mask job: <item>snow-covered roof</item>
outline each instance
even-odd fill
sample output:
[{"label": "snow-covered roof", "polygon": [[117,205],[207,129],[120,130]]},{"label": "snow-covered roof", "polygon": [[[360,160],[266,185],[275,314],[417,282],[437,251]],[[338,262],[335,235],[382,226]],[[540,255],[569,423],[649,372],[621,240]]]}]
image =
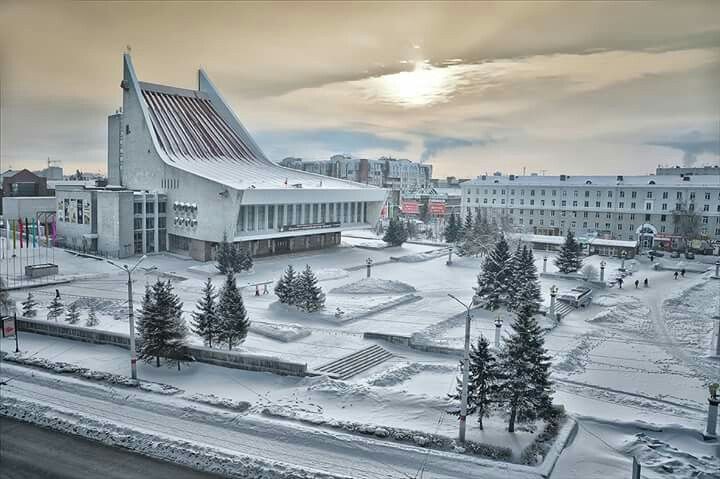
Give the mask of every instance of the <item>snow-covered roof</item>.
[{"label": "snow-covered roof", "polygon": [[488,176],[478,177],[462,184],[463,187],[474,186],[491,186],[495,184],[509,186],[542,186],[551,187],[574,186],[590,187],[594,186],[607,187],[625,186],[634,187],[646,187],[655,185],[662,187],[711,187],[720,188],[720,175],[696,175],[683,177],[679,175],[658,175],[630,176],[623,175],[611,176],[568,175],[564,176]]},{"label": "snow-covered roof", "polygon": [[[584,238],[578,237],[576,238],[579,243],[588,244],[595,246],[607,246],[614,247],[633,248],[638,244],[634,241],[594,238]],[[540,235],[532,234],[520,234],[521,241],[536,243],[562,245],[565,241],[565,236]]]},{"label": "snow-covered roof", "polygon": [[132,80],[129,87],[135,90],[143,105],[158,153],[165,162],[180,169],[235,189],[266,189],[289,188],[318,189],[378,189],[372,186],[282,167],[270,161],[261,150],[216,91],[203,71],[200,71],[201,90],[191,90],[137,81],[129,55],[125,55],[125,64]]}]

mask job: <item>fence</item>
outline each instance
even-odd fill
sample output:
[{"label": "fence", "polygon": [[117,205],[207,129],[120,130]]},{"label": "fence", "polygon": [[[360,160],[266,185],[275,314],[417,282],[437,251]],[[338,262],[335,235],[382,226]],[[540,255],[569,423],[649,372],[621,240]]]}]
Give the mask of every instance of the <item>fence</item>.
[{"label": "fence", "polygon": [[[288,362],[272,357],[246,354],[241,352],[219,350],[198,346],[188,346],[189,353],[196,361],[220,366],[260,372],[268,372],[283,375],[304,377],[308,375],[306,364]],[[22,331],[97,344],[112,345],[129,349],[129,336],[125,334],[99,330],[53,322],[23,318],[17,318],[17,328]]]},{"label": "fence", "polygon": [[372,332],[366,332],[362,334],[364,339],[373,339],[385,341],[391,343],[404,345],[417,350],[431,353],[435,353],[455,355],[463,355],[463,349],[446,346],[436,345],[430,344],[421,340],[418,340],[416,334],[414,334],[410,337],[406,336]]}]

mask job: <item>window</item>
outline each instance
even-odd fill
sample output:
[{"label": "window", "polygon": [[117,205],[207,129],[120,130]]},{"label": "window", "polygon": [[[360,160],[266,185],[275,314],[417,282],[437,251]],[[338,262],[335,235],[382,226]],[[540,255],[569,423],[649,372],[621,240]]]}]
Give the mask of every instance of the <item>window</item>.
[{"label": "window", "polygon": [[583,216],[584,218],[588,218],[588,213],[586,210],[584,213],[583,211]]},{"label": "window", "polygon": [[645,210],[647,210],[648,211],[652,209],[652,203],[648,202],[645,205]]},{"label": "window", "polygon": [[256,207],[253,205],[251,205],[247,207],[247,230],[250,231],[254,231],[255,229],[255,211]]},{"label": "window", "polygon": [[530,205],[534,205],[534,199],[530,199]]},{"label": "window", "polygon": [[708,212],[710,210],[710,206],[709,204],[705,204],[703,207],[703,211],[706,212]]},{"label": "window", "polygon": [[561,202],[561,206],[564,207],[566,207],[566,200],[562,200]]},{"label": "window", "polygon": [[694,200],[696,195],[695,196],[695,192],[691,192],[690,195],[690,200],[692,201]]},{"label": "window", "polygon": [[134,202],[134,214],[142,214],[143,212],[143,203],[141,202]]},{"label": "window", "polygon": [[143,228],[143,223],[142,218],[134,218],[134,230],[142,230]]},{"label": "window", "polygon": [[607,193],[607,197],[610,198],[614,197],[613,196],[613,193],[610,189]]},{"label": "window", "polygon": [[619,197],[622,198],[626,197],[625,196],[625,192],[624,191],[620,191],[619,193]]},{"label": "window", "polygon": [[589,191],[585,191],[585,197],[588,198],[590,196],[590,192]]},{"label": "window", "polygon": [[[483,198],[483,203],[486,204],[488,203],[488,198]],[[521,200],[521,204],[522,202],[524,200]]]},{"label": "window", "polygon": [[637,197],[637,193],[636,191],[632,191],[631,194],[631,198],[635,198]]},{"label": "window", "polygon": [[608,209],[612,208],[612,202],[607,202],[607,208],[610,208]]},{"label": "window", "polygon": [[166,202],[164,201],[162,201],[158,203],[158,212],[159,214],[163,214],[166,213]]},{"label": "window", "polygon": [[667,203],[663,203],[661,207],[661,209],[665,211],[666,209],[667,211],[667,205],[668,207]]},{"label": "window", "polygon": [[305,204],[304,207],[304,219],[303,224],[310,224],[311,222],[311,213],[312,205],[310,204]]},{"label": "window", "polygon": [[704,195],[705,200],[710,200],[711,195],[710,194],[709,192],[706,192]]},{"label": "window", "polygon": [[273,229],[274,227],[275,206],[269,204],[268,209],[268,214],[267,229]]},{"label": "window", "polygon": [[584,207],[587,208],[589,207],[589,203],[588,201],[584,201]]},{"label": "window", "polygon": [[618,207],[622,209],[623,207],[624,209],[624,202],[619,202]]},{"label": "window", "polygon": [[154,214],[154,201],[151,200],[146,202],[146,213],[152,214],[153,212]]},{"label": "window", "polygon": [[704,224],[708,224],[709,222],[709,217],[707,216],[703,216],[702,219],[702,223]]},{"label": "window", "polygon": [[682,200],[682,193],[683,192],[680,191],[676,192],[676,199],[680,200],[681,198]]},{"label": "window", "polygon": [[573,200],[572,206],[575,207],[577,207],[578,202],[576,201],[578,200]]},{"label": "window", "polygon": [[661,222],[665,222],[667,218],[667,215],[664,214],[660,216],[662,217],[660,218]]},{"label": "window", "polygon": [[653,195],[652,197],[652,191],[648,191],[646,194],[646,198],[648,199],[652,199]]},{"label": "window", "polygon": [[663,192],[662,195],[662,199],[668,199],[668,192]]},{"label": "window", "polygon": [[620,231],[622,230],[622,225],[623,224],[619,223],[617,225],[617,230]]},{"label": "window", "polygon": [[265,230],[266,228],[265,217],[266,211],[266,207],[265,205],[261,205],[259,206],[258,207],[258,230]]},{"label": "window", "polygon": [[645,221],[650,221],[651,217],[651,215],[650,214],[646,214],[645,217]]},{"label": "window", "polygon": [[631,202],[631,204],[630,208],[632,209],[636,209],[636,202]]},{"label": "window", "polygon": [[143,236],[141,231],[135,231],[134,234],[134,253],[141,253],[143,252],[143,248],[142,239]]},{"label": "window", "polygon": [[159,217],[158,220],[158,228],[162,229],[166,228],[166,217]]},{"label": "window", "polygon": [[154,219],[154,217],[146,217],[146,229],[150,230],[154,229],[155,224]]},{"label": "window", "polygon": [[154,242],[155,234],[154,236],[154,231],[150,230],[151,231],[146,231],[146,252],[150,253],[155,251]]}]

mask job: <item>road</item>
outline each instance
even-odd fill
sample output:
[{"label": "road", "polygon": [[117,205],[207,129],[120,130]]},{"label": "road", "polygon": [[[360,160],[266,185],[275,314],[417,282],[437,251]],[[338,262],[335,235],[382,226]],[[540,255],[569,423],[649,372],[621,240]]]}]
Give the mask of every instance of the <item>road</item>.
[{"label": "road", "polygon": [[61,479],[100,477],[107,479],[145,479],[149,477],[157,479],[219,479],[219,476],[197,472],[175,464],[157,460],[116,448],[108,447],[76,436],[72,436],[0,416],[0,479],[42,479],[50,477]]},{"label": "road", "polygon": [[82,411],[82,418],[71,419],[81,424],[88,421],[99,421],[173,441],[193,441],[197,446],[230,452],[244,462],[253,461],[262,466],[278,463],[306,471],[323,472],[336,477],[352,477],[356,479],[406,479],[416,477],[422,466],[425,479],[454,479],[460,477],[480,477],[484,479],[505,479],[509,475],[518,479],[535,479],[540,476],[534,468],[508,463],[502,465],[467,455],[458,455],[303,426],[254,415],[208,413],[182,398],[166,397],[151,393],[103,387],[9,364],[2,362],[2,374],[10,382],[2,387],[0,400],[13,398],[51,408],[62,416]]}]

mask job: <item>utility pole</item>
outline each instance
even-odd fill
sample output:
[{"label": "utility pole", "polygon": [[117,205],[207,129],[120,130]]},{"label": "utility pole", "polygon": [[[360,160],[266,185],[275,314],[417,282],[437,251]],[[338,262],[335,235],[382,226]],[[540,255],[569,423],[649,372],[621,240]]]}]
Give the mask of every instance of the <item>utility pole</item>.
[{"label": "utility pole", "polygon": [[468,391],[469,373],[469,360],[470,338],[470,322],[471,318],[470,311],[470,305],[465,304],[452,294],[447,295],[456,301],[466,308],[465,337],[464,346],[463,369],[463,378],[460,410],[459,433],[459,441],[461,444],[465,444],[466,428]]},{"label": "utility pole", "polygon": [[[131,376],[132,380],[137,380],[137,357],[135,339],[134,313],[132,285],[132,275],[141,262],[145,260],[147,256],[143,255],[132,267],[128,267],[128,265],[120,265],[110,260],[105,260],[110,264],[127,273],[128,301],[128,313],[130,352]],[[156,266],[145,270],[150,271],[156,269]]]}]

